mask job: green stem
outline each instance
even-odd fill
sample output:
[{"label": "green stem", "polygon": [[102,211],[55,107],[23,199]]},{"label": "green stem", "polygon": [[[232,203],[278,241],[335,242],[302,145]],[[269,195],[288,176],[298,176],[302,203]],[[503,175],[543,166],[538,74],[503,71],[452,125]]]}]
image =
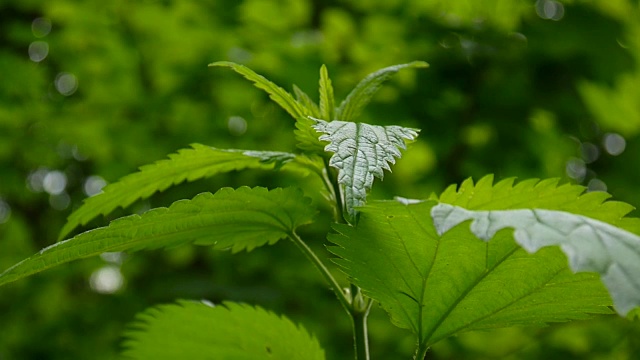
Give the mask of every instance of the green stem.
[{"label": "green stem", "polygon": [[[353,323],[354,343],[356,360],[369,360],[369,348],[367,324],[367,319],[372,303],[371,299],[365,298],[361,292],[360,288],[354,284],[350,284],[351,298],[349,305],[348,311]],[[325,178],[325,185],[330,184],[333,190],[332,193],[336,203],[334,216],[337,223],[348,224],[344,216],[344,203],[337,178],[337,175],[334,169],[330,167],[328,158],[324,158],[325,172],[327,176]]]},{"label": "green stem", "polygon": [[415,360],[421,360],[425,359],[427,351],[429,350],[429,348],[426,344],[426,342],[419,342],[418,347],[416,353],[414,357]]},{"label": "green stem", "polygon": [[344,209],[343,208],[344,206],[342,196],[340,191],[340,187],[337,181],[337,174],[335,174],[335,170],[330,167],[327,158],[324,158],[325,172],[325,187],[328,182],[328,186],[333,190],[331,192],[336,204],[335,206],[334,219],[335,223],[346,223],[343,213]]},{"label": "green stem", "polygon": [[292,240],[305,255],[314,265],[320,272],[328,283],[343,307],[347,312],[350,316],[352,312],[351,301],[347,297],[339,284],[328,269],[311,248],[299,237],[295,231],[294,231],[289,235]]},{"label": "green stem", "polygon": [[365,299],[358,287],[352,284],[351,288],[353,292],[351,308],[350,314],[353,322],[354,342],[356,356],[356,360],[369,360],[369,345],[368,340],[367,319],[372,303],[371,299]]}]

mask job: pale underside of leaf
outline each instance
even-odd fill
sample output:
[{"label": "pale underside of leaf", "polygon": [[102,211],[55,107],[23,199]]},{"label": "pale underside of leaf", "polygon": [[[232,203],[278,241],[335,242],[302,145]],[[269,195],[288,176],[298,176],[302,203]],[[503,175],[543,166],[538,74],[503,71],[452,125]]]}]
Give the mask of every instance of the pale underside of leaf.
[{"label": "pale underside of leaf", "polygon": [[225,187],[214,194],[202,193],[190,200],[179,200],[167,208],[153,209],[141,215],[133,215],[113,221],[109,226],[88,231],[43,249],[38,253],[11,267],[0,275],[0,285],[28,276],[71,261],[101,254],[105,252],[134,251],[190,244],[209,246],[219,249],[229,249],[233,252],[252,249],[267,244],[273,244],[282,238],[290,236],[298,226],[310,223],[315,213],[309,199],[304,197],[301,190],[292,188],[268,190],[264,188],[251,188],[243,187],[236,190]]},{"label": "pale underside of leaf", "polygon": [[422,350],[442,339],[463,331],[520,325],[540,325],[550,322],[583,319],[594,313],[610,314],[611,299],[596,275],[587,273],[573,274],[568,267],[564,255],[556,248],[545,248],[534,254],[529,254],[514,242],[508,231],[499,232],[491,242],[479,241],[466,227],[457,227],[441,236],[437,233],[430,216],[431,209],[436,203],[431,201],[415,202],[404,204],[394,201],[376,202],[364,206],[357,227],[336,225],[337,235],[331,235],[330,240],[338,246],[329,249],[340,258],[336,261],[356,285],[360,286],[367,295],[380,302],[381,306],[389,313],[394,324],[412,330]]},{"label": "pale underside of leaf", "polygon": [[640,236],[603,222],[586,217],[565,212],[540,209],[499,210],[491,211],[470,211],[460,207],[441,203],[432,208],[431,214],[438,233],[443,234],[458,224],[472,219],[471,232],[484,241],[489,241],[500,229],[513,228],[515,241],[531,254],[546,246],[559,246],[568,258],[571,269],[575,272],[595,272],[600,274],[602,280],[612,296],[616,310],[623,316],[636,307],[640,306]]},{"label": "pale underside of leaf", "polygon": [[333,153],[328,164],[338,170],[338,182],[341,187],[349,221],[354,223],[357,213],[356,208],[365,204],[367,192],[371,189],[375,177],[382,179],[384,175],[384,170],[390,170],[389,163],[394,164],[396,159],[401,156],[400,149],[406,149],[405,141],[414,140],[418,135],[419,130],[397,126],[382,126],[340,121],[327,122],[319,119],[314,119],[317,123],[314,127],[316,131],[323,133],[319,140],[330,142],[324,150]]},{"label": "pale underside of leaf", "polygon": [[352,121],[357,118],[382,85],[401,69],[410,68],[424,68],[428,67],[428,63],[421,61],[416,61],[409,63],[396,65],[384,68],[368,75],[354,88],[340,105],[336,112],[336,119],[343,121]]},{"label": "pale underside of leaf", "polygon": [[138,315],[136,320],[125,333],[123,357],[131,359],[195,359],[245,359],[249,360],[264,359],[320,360],[325,358],[324,353],[315,337],[311,336],[303,327],[297,326],[285,317],[281,317],[258,307],[229,302],[214,306],[201,302],[181,301],[177,304],[163,305],[149,309]]},{"label": "pale underside of leaf", "polygon": [[169,155],[169,159],[161,160],[153,164],[142,166],[138,172],[125,176],[117,182],[106,186],[102,193],[86,199],[80,207],[70,215],[60,234],[60,239],[64,238],[76,227],[87,223],[98,216],[107,214],[119,207],[125,208],[138,200],[147,198],[157,192],[163,191],[172,186],[187,181],[192,181],[213,176],[220,173],[250,168],[259,169],[278,169],[298,171],[313,170],[310,162],[294,154],[283,152],[239,150],[223,150],[198,144],[193,144],[191,149],[184,149],[175,154]]}]

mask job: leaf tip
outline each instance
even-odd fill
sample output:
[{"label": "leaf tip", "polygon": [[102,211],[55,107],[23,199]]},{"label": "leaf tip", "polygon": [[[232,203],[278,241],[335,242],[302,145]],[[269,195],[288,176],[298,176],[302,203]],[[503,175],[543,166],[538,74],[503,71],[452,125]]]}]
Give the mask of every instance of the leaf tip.
[{"label": "leaf tip", "polygon": [[418,68],[426,68],[430,67],[429,63],[428,63],[424,61],[415,61],[411,63],[412,66]]},{"label": "leaf tip", "polygon": [[209,63],[208,66],[209,67],[226,66],[231,66],[235,65],[234,63],[227,61],[214,61],[216,62]]},{"label": "leaf tip", "polygon": [[398,196],[397,196],[393,198],[395,200],[401,204],[405,205],[409,205],[416,204],[424,202],[424,200],[416,199],[411,199]]}]

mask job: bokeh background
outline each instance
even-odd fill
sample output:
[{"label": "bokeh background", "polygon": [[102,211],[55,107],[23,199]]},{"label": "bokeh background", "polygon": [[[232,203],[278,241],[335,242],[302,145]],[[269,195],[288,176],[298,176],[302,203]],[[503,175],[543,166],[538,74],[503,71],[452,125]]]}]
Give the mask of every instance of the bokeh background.
[{"label": "bokeh background", "polygon": [[[430,62],[430,69],[403,71],[383,88],[359,120],[380,125],[398,124],[422,129],[421,135],[383,182],[377,182],[371,198],[407,197],[424,198],[466,178],[494,174],[498,178],[558,177],[567,182],[583,184],[590,191],[609,191],[617,199],[640,206],[640,5],[638,0],[488,0],[292,0],[144,1],[0,0],[0,269],[4,269],[55,241],[67,215],[86,197],[98,193],[103,185],[194,142],[225,148],[294,151],[293,120],[244,79],[226,69],[206,67],[211,61],[228,60],[245,64],[289,90],[294,83],[316,98],[319,65],[327,64],[338,98],[342,98],[364,75],[381,67],[417,60]],[[118,354],[123,329],[136,313],[151,305],[183,299],[233,300],[259,305],[297,320],[318,337],[332,359],[352,358],[350,324],[319,276],[290,243],[282,242],[274,246],[236,255],[195,247],[130,254],[112,254],[67,265],[0,288],[0,359],[112,359]],[[612,316],[538,329],[511,329],[467,334],[441,342],[427,355],[433,359],[634,359],[640,352],[640,326]],[[292,177],[244,171],[180,186],[90,224],[85,230],[121,215],[138,212],[223,186],[260,185],[272,187],[300,184],[309,190],[314,186]],[[371,350],[378,359],[410,358],[414,345],[407,331],[393,327],[380,309],[374,309],[370,319]],[[318,225],[305,229],[305,235],[322,256],[327,216],[321,214]]]}]

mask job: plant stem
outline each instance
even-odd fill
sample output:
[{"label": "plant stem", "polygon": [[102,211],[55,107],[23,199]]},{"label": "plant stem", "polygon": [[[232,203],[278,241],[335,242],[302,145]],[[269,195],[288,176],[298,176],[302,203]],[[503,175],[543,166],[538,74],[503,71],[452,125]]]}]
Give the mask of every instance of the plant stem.
[{"label": "plant stem", "polygon": [[[350,284],[351,300],[349,303],[348,313],[352,320],[353,324],[354,343],[356,360],[369,360],[369,348],[367,324],[367,319],[372,303],[371,299],[365,298],[361,292],[360,288],[354,284]],[[327,158],[324,158],[325,172],[327,176],[325,176],[325,185],[330,183],[333,197],[336,203],[334,216],[336,223],[345,224],[349,224],[344,217],[344,201],[341,190],[340,185],[337,180],[337,175],[334,168],[332,169]]]},{"label": "plant stem", "polygon": [[336,204],[335,203],[334,221],[337,223],[346,223],[343,213],[343,208],[344,206],[341,192],[340,191],[340,187],[337,181],[337,174],[335,174],[335,170],[329,166],[329,160],[326,158],[324,158],[325,172],[325,187],[328,182],[328,184],[332,190],[331,192]]},{"label": "plant stem", "polygon": [[305,255],[314,265],[320,272],[328,283],[345,310],[351,317],[352,311],[351,301],[347,297],[339,284],[328,269],[311,248],[299,237],[294,230],[289,236],[292,240]]},{"label": "plant stem", "polygon": [[371,299],[365,299],[358,287],[352,284],[350,289],[353,291],[352,296],[351,310],[350,314],[353,322],[354,342],[356,356],[356,360],[369,360],[369,349],[367,325],[367,319],[372,303]]},{"label": "plant stem", "polygon": [[415,360],[421,360],[425,359],[426,355],[427,352],[429,348],[426,344],[425,342],[419,342],[418,347],[416,351],[416,353],[414,357]]}]

